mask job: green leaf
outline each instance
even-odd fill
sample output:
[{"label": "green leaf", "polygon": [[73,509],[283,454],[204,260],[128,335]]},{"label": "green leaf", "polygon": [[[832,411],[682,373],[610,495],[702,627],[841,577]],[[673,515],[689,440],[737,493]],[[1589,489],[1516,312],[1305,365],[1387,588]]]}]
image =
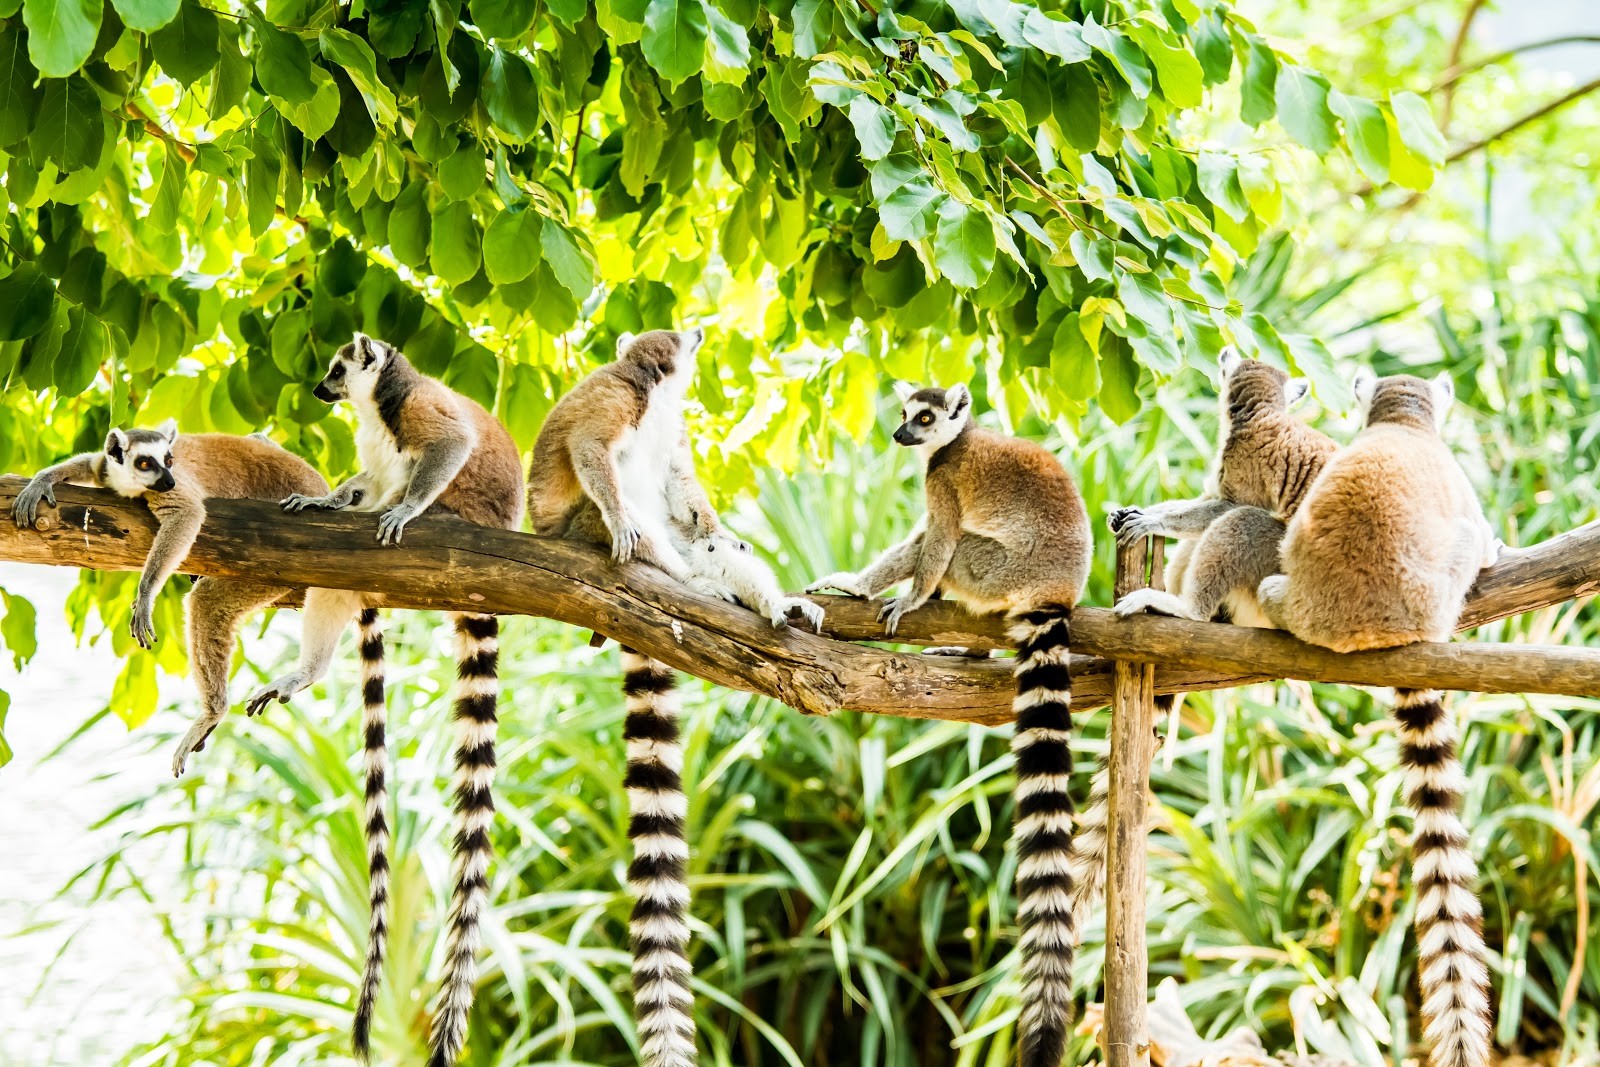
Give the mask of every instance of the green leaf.
[{"label": "green leaf", "polygon": [[267,231],[275,215],[282,182],[282,165],[276,149],[269,137],[260,128],[252,142],[253,156],[246,162],[244,176],[245,184],[247,221],[252,235],[259,237]]},{"label": "green leaf", "polygon": [[470,205],[463,202],[443,202],[432,213],[431,261],[434,273],[448,285],[460,285],[471,279],[477,272],[481,264],[481,240],[479,230]]},{"label": "green leaf", "polygon": [[1277,55],[1259,38],[1252,38],[1247,52],[1241,87],[1241,119],[1252,126],[1258,127],[1273,117],[1277,111],[1275,88],[1279,67]]},{"label": "green leaf", "polygon": [[480,145],[469,138],[462,143],[460,147],[438,166],[439,184],[450,199],[465,200],[474,195],[486,182],[486,158]]},{"label": "green leaf", "polygon": [[795,52],[798,57],[809,59],[821,53],[831,35],[833,18],[833,4],[827,0],[796,0],[791,12]]},{"label": "green leaf", "polygon": [[95,90],[82,75],[74,75],[67,78],[47,80],[31,143],[37,159],[48,159],[64,172],[95,165],[104,144],[104,126],[101,120],[100,100]]},{"label": "green leaf", "polygon": [[112,0],[113,5],[126,27],[139,32],[147,33],[160,29],[173,21],[179,10],[179,0]]},{"label": "green leaf", "polygon": [[290,105],[311,103],[319,88],[313,78],[311,55],[305,44],[299,37],[278,28],[260,17],[250,19],[250,25],[256,39],[255,68],[257,78],[267,94],[285,101]]},{"label": "green leaf", "polygon": [[514,142],[523,143],[533,139],[540,126],[540,108],[535,74],[532,68],[521,56],[496,47],[491,49],[489,64],[483,75],[481,92],[484,105],[495,125]]},{"label": "green leaf", "polygon": [[1092,58],[1092,51],[1084,39],[1081,26],[1077,23],[1034,9],[1027,12],[1023,25],[1023,34],[1028,42],[1041,51],[1058,58],[1069,64],[1084,62]]},{"label": "green leaf", "polygon": [[[6,607],[6,614],[0,622],[0,632],[12,657],[15,669],[20,671],[36,654],[38,649],[36,622],[36,609],[30,601],[23,597],[0,589],[0,595]],[[0,724],[3,724],[3,712],[10,702],[8,697],[4,706],[0,706]]]},{"label": "green leaf", "polygon": [[933,211],[946,195],[924,174],[896,188],[879,206],[880,220],[889,238],[897,241],[926,239],[933,231]]},{"label": "green leaf", "polygon": [[1283,334],[1282,339],[1288,349],[1295,370],[1309,378],[1319,401],[1324,408],[1335,411],[1347,410],[1354,399],[1349,383],[1336,369],[1332,355],[1321,341],[1303,334]]},{"label": "green leaf", "polygon": [[31,262],[24,262],[16,267],[9,275],[0,280],[0,308],[8,309],[0,317],[0,341],[18,340],[30,337],[42,330],[50,318],[55,292],[54,283]]},{"label": "green leaf", "polygon": [[1191,26],[1191,35],[1195,45],[1196,55],[1204,73],[1204,81],[1207,87],[1227,82],[1234,58],[1232,42],[1227,31],[1226,23],[1218,11],[1210,11]]},{"label": "green leaf", "polygon": [[1081,152],[1093,152],[1098,147],[1102,132],[1101,101],[1098,84],[1086,65],[1073,65],[1051,71],[1049,78],[1049,87],[1052,115],[1069,145]]},{"label": "green leaf", "polygon": [[376,58],[367,42],[348,30],[332,28],[322,30],[319,39],[319,47],[323,56],[344,69],[360,92],[374,123],[386,126],[394,122],[398,114],[394,93],[379,78],[376,67]]},{"label": "green leaf", "polygon": [[1134,96],[1141,100],[1147,97],[1153,85],[1148,61],[1137,45],[1120,31],[1099,25],[1091,17],[1084,25],[1082,32],[1085,41],[1108,58],[1127,83]]},{"label": "green leaf", "polygon": [[483,241],[484,266],[490,281],[497,285],[513,284],[527,277],[537,268],[541,259],[541,233],[544,219],[536,212],[526,208],[509,208],[499,213],[486,230]]},{"label": "green leaf", "polygon": [[896,127],[894,114],[864,94],[853,98],[848,107],[848,115],[854,128],[861,147],[861,156],[870,161],[881,160],[892,150]]},{"label": "green leaf", "polygon": [[156,61],[169,76],[187,87],[191,86],[216,66],[219,56],[219,17],[197,0],[185,0],[174,19],[150,36],[150,44]]},{"label": "green leaf", "polygon": [[1204,72],[1198,59],[1171,34],[1160,30],[1150,22],[1134,22],[1134,30],[1144,51],[1155,68],[1162,95],[1175,106],[1181,108],[1199,107],[1203,99]]},{"label": "green leaf", "polygon": [[1074,229],[1069,238],[1069,246],[1074,261],[1084,275],[1091,281],[1102,281],[1111,279],[1115,255],[1115,243],[1105,238],[1087,236],[1083,231]]},{"label": "green leaf", "polygon": [[594,285],[592,265],[567,227],[550,218],[543,220],[540,240],[543,258],[553,272],[556,278],[580,303],[589,297]]},{"label": "green leaf", "polygon": [[1062,319],[1053,336],[1050,355],[1051,377],[1064,395],[1075,400],[1088,400],[1098,395],[1102,388],[1098,353],[1090,347],[1082,332],[1078,312],[1069,312]]},{"label": "green leaf", "polygon": [[532,26],[536,7],[535,0],[472,0],[470,6],[471,20],[481,30],[485,37],[509,40],[520,37]]},{"label": "green leaf", "polygon": [[103,322],[80,307],[73,307],[69,313],[68,328],[62,339],[54,360],[52,370],[54,385],[59,395],[67,397],[77,396],[88,390],[100,368],[105,356],[106,327]]},{"label": "green leaf", "polygon": [[1390,159],[1387,123],[1381,108],[1368,100],[1332,90],[1328,97],[1329,109],[1343,121],[1346,140],[1361,172],[1376,186],[1388,181]]},{"label": "green leaf", "polygon": [[421,181],[414,181],[405,187],[397,198],[388,218],[387,240],[397,259],[413,269],[422,269],[427,263],[431,224],[427,201],[426,184]]},{"label": "green leaf", "polygon": [[317,281],[322,290],[333,296],[345,296],[355,291],[367,269],[367,258],[346,238],[339,238],[317,261]]},{"label": "green leaf", "polygon": [[947,198],[939,209],[937,229],[934,239],[934,262],[938,270],[954,284],[961,288],[973,288],[983,283],[993,271],[996,252],[996,243],[992,224],[987,215],[952,198]]},{"label": "green leaf", "polygon": [[1238,164],[1236,158],[1229,153],[1201,151],[1197,165],[1199,183],[1202,191],[1209,201],[1235,221],[1242,222],[1251,212],[1242,188],[1238,174]]},{"label": "green leaf", "polygon": [[648,62],[669,82],[678,83],[699,72],[703,66],[708,29],[707,19],[702,0],[650,0],[645,16],[641,46]]},{"label": "green leaf", "polygon": [[314,141],[328,133],[339,119],[341,112],[341,95],[338,83],[323,67],[311,65],[311,80],[314,87],[313,95],[309,100],[292,103],[275,97],[273,103],[309,140]]},{"label": "green leaf", "polygon": [[1436,166],[1443,164],[1446,157],[1446,142],[1436,126],[1431,112],[1425,100],[1414,92],[1398,92],[1391,93],[1390,102],[1401,141],[1412,152]]},{"label": "green leaf", "polygon": [[1327,100],[1329,88],[1327,81],[1321,75],[1291,64],[1283,68],[1278,79],[1277,96],[1280,123],[1294,139],[1320,156],[1325,155],[1333,148],[1337,140],[1337,132]]},{"label": "green leaf", "polygon": [[173,147],[169,146],[164,150],[163,168],[150,211],[146,217],[148,225],[158,233],[169,234],[174,231],[182,204],[187,170],[184,162]]},{"label": "green leaf", "polygon": [[743,82],[751,61],[748,33],[745,27],[726,16],[712,3],[707,2],[703,8],[708,18],[708,37],[712,47],[713,65],[705,71],[708,77],[723,82]]},{"label": "green leaf", "polygon": [[1120,425],[1136,415],[1141,405],[1137,390],[1139,370],[1128,342],[1116,334],[1104,333],[1101,339],[1101,356],[1100,365],[1102,381],[1099,398],[1101,408],[1113,421]]},{"label": "green leaf", "polygon": [[0,147],[8,147],[21,141],[32,131],[41,94],[36,86],[37,72],[27,57],[26,42],[22,31],[0,24]]},{"label": "green leaf", "polygon": [[41,76],[48,78],[63,78],[74,73],[83,65],[92,51],[100,29],[104,5],[102,0],[24,0],[22,15],[27,28],[30,60]]}]

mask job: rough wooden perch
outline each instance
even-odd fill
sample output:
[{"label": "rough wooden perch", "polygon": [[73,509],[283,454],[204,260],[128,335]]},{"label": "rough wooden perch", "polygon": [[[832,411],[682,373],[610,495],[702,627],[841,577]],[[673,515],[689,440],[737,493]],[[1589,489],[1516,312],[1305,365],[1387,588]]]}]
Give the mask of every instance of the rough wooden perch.
[{"label": "rough wooden perch", "polygon": [[[397,548],[378,545],[371,515],[311,513],[290,517],[269,502],[212,500],[208,520],[185,565],[186,573],[272,579],[287,585],[358,589],[379,595],[387,606],[542,616],[596,631],[716,684],[769,695],[803,711],[822,714],[841,708],[905,716],[996,724],[1009,721],[1012,680],[1007,663],[932,657],[851,643],[882,638],[874,605],[841,597],[823,598],[829,613],[825,636],[774,630],[753,613],[694,594],[645,566],[614,567],[602,553],[581,545],[474,527],[448,519],[418,519]],[[1073,617],[1073,644],[1085,656],[1075,664],[1075,707],[1097,707],[1112,699],[1112,658],[1155,664],[1156,693],[1215,689],[1278,676],[1359,684],[1584,695],[1600,693],[1600,651],[1522,645],[1426,644],[1385,652],[1338,655],[1278,633],[1152,617],[1121,620],[1105,609],[1080,608]],[[0,559],[106,570],[140,568],[156,524],[144,504],[97,490],[60,486],[60,506],[41,517],[41,529],[21,531],[9,521],[11,502],[26,480],[0,476]],[[1593,524],[1507,558],[1486,574],[1468,609],[1469,626],[1600,590],[1600,524]],[[1004,647],[1003,625],[937,602],[903,619],[898,642]]]}]

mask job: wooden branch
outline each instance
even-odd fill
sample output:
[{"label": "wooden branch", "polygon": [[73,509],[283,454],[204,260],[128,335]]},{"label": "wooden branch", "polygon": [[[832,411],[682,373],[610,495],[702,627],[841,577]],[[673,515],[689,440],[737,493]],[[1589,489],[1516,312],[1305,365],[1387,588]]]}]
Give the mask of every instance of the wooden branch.
[{"label": "wooden branch", "polygon": [[[378,545],[372,515],[312,513],[289,517],[269,502],[217,500],[184,567],[184,572],[367,591],[387,606],[543,616],[595,631],[716,684],[766,694],[804,711],[822,714],[842,707],[883,714],[995,724],[1009,722],[1012,681],[1007,663],[928,656],[850,643],[882,638],[873,604],[841,597],[818,597],[830,612],[824,636],[774,630],[754,613],[691,593],[647,566],[614,567],[603,554],[586,546],[476,527],[449,519],[417,519],[398,548]],[[1079,608],[1073,618],[1074,650],[1156,663],[1156,693],[1208,690],[1284,676],[1356,684],[1586,694],[1600,691],[1600,652],[1525,645],[1417,645],[1403,650],[1342,656],[1300,643],[1284,634],[1150,617],[1122,621],[1104,609]],[[144,504],[97,490],[59,487],[60,509],[47,509],[42,530],[20,531],[9,521],[11,502],[26,480],[0,476],[0,560],[111,570],[140,568],[156,524]],[[1468,610],[1474,624],[1600,590],[1600,523],[1512,555],[1486,574]],[[976,619],[950,604],[935,603],[903,619],[897,640],[907,644],[961,644],[994,648],[1007,644],[999,619]],[[1074,659],[1074,707],[1103,707],[1112,697],[1111,663],[1086,657]]]}]

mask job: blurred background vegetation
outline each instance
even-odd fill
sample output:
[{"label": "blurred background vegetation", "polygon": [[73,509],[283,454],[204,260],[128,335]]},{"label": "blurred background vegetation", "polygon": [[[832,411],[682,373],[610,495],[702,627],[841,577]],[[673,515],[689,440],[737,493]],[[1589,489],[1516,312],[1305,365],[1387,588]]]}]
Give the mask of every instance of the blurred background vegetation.
[{"label": "blurred background vegetation", "polygon": [[[86,574],[71,594],[3,569],[6,637],[19,664],[33,654],[35,612],[56,615],[63,598],[82,651],[54,649],[71,631],[41,619],[33,673],[4,683],[37,699],[14,706],[8,731],[18,759],[0,773],[0,911],[14,935],[0,971],[0,1060],[28,1064],[342,1064],[365,927],[354,662],[312,693],[254,723],[237,717],[175,785],[158,769],[193,708],[169,596],[160,655],[123,655],[127,581]],[[1600,18],[1585,0],[1254,0],[1238,6],[1272,45],[1377,101],[1403,89],[1425,96],[1452,158],[1424,191],[1373,187],[1352,156],[1274,151],[1273,188],[1281,201],[1228,293],[1281,333],[1326,343],[1340,372],[1369,361],[1381,372],[1450,370],[1462,405],[1448,431],[1506,541],[1527,544],[1596,518],[1600,345]],[[689,684],[689,781],[698,1016],[710,1064],[998,1065],[1008,1061],[1014,998],[1008,762],[1003,732],[844,714],[809,720],[765,700]],[[1270,1047],[1329,1054],[1373,1067],[1415,1055],[1414,948],[1395,745],[1380,693],[1284,684],[1187,698],[1170,725],[1155,773],[1150,938],[1154,976],[1174,975],[1203,1033],[1246,1024]],[[624,801],[616,652],[589,649],[584,635],[536,620],[507,623],[495,904],[467,1062],[474,1066],[629,1063]],[[1471,782],[1466,811],[1482,873],[1502,1052],[1591,1067],[1600,1062],[1600,700],[1457,695]],[[791,588],[880,548],[916,517],[911,461],[873,424],[878,364],[835,363],[797,342],[784,358],[726,378],[733,409],[696,413],[721,439],[706,445],[706,475],[730,509],[730,523],[778,564]],[[391,966],[375,1034],[380,1061],[414,1063],[424,1040],[448,870],[441,699],[451,671],[436,618],[394,616],[390,640],[397,857]],[[1075,470],[1092,509],[1194,493],[1214,430],[1215,400],[1203,363],[1141,383],[1140,414],[1119,425],[1096,406],[1008,403],[1005,363],[918,350],[937,374],[975,369],[981,409],[997,424],[1048,441]],[[1236,82],[1212,89],[1212,104],[1171,120],[1186,142],[1249,152],[1259,136],[1236,121]],[[1586,604],[1532,612],[1477,635],[1507,641],[1594,643],[1597,614]],[[272,625],[251,634],[234,689],[270,674],[295,651]],[[530,330],[542,404],[584,359]],[[70,442],[8,432],[13,466]],[[1338,436],[1350,428],[1330,385],[1309,415]],[[1078,752],[1084,775],[1101,749],[1104,714],[1086,719]],[[1097,999],[1101,932],[1090,929],[1082,987]],[[305,433],[331,465],[343,440],[330,420]],[[1090,601],[1107,603],[1111,553],[1103,546]],[[854,398],[835,419],[810,419],[826,396]],[[774,392],[775,374],[808,375],[805,393]]]}]

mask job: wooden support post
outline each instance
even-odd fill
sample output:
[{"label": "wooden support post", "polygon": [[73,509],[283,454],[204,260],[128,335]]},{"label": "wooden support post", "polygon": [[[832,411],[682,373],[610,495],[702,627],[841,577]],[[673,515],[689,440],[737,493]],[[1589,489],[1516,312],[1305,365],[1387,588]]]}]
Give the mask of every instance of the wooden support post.
[{"label": "wooden support post", "polygon": [[[1119,660],[1114,665],[1112,717],[1109,729],[1109,785],[1106,902],[1105,1010],[1103,1038],[1107,1067],[1150,1067],[1146,1021],[1148,962],[1146,942],[1146,815],[1150,768],[1154,752],[1154,669],[1151,665]],[[1146,585],[1146,565],[1150,564],[1153,584],[1160,587],[1164,541],[1156,539],[1148,543],[1141,541],[1119,549],[1114,592],[1118,599]]]}]

